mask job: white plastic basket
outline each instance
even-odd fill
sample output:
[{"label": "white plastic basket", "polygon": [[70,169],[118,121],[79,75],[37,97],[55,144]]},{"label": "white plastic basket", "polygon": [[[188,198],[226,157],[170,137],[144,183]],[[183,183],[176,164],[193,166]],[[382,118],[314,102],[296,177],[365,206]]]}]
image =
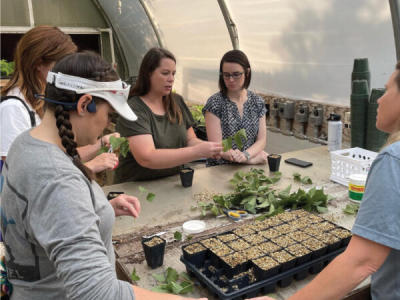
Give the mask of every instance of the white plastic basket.
[{"label": "white plastic basket", "polygon": [[348,176],[352,174],[367,174],[370,168],[372,163],[378,154],[379,153],[356,147],[352,148],[334,151],[331,152],[331,174],[330,178],[331,180],[346,186],[348,186]]}]

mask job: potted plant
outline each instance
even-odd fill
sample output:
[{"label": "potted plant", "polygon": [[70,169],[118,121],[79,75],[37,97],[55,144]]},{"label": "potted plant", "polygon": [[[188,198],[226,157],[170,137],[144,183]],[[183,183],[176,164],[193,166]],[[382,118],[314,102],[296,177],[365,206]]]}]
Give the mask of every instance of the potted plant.
[{"label": "potted plant", "polygon": [[195,122],[193,126],[194,131],[196,135],[199,139],[207,141],[207,136],[205,122],[204,116],[202,112],[204,105],[194,105],[190,107],[191,114]]},{"label": "potted plant", "polygon": [[2,79],[9,79],[14,71],[14,63],[13,61],[9,62],[8,63],[5,59],[1,59],[0,62],[0,74]]}]

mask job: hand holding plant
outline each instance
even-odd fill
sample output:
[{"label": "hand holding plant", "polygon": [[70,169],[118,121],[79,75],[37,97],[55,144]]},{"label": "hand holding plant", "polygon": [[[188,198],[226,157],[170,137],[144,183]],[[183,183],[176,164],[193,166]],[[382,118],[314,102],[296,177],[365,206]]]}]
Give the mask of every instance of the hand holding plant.
[{"label": "hand holding plant", "polygon": [[129,151],[129,144],[128,140],[124,137],[118,137],[114,135],[119,135],[119,133],[114,134],[108,135],[103,137],[103,140],[106,146],[102,146],[99,152],[99,154],[108,152],[110,148],[111,145],[112,150],[118,157],[120,153],[123,157],[127,157],[126,156]]}]

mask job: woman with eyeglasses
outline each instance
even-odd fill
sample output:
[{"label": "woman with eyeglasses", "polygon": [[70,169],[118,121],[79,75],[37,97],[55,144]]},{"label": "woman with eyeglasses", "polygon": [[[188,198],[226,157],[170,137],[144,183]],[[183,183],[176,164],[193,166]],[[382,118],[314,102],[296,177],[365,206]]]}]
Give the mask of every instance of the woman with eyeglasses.
[{"label": "woman with eyeglasses", "polygon": [[181,165],[202,158],[219,157],[222,150],[222,142],[205,142],[197,138],[192,127],[194,123],[192,116],[182,97],[172,91],[176,70],[176,60],[172,53],[163,48],[152,48],[147,52],[142,61],[135,86],[131,92],[128,104],[138,117],[138,122],[130,122],[120,117],[117,122],[116,130],[129,139],[130,152],[126,157],[121,159],[116,174],[115,182],[118,183],[126,181],[147,180],[178,174]]},{"label": "woman with eyeglasses", "polygon": [[266,143],[266,120],[265,116],[266,112],[265,103],[261,97],[248,89],[251,79],[251,71],[250,64],[246,55],[241,50],[232,50],[224,54],[221,60],[220,65],[219,85],[220,91],[209,98],[203,110],[205,117],[208,141],[219,142],[233,135],[240,130],[244,128],[247,138],[241,150],[233,139],[232,148],[221,154],[221,159],[208,159],[207,166],[229,163],[258,164],[265,164],[267,160],[267,154],[264,150]]}]

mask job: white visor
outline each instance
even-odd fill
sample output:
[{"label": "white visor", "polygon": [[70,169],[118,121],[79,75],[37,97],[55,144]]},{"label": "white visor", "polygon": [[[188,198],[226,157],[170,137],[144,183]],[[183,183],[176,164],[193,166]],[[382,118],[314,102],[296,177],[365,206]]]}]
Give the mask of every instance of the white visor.
[{"label": "white visor", "polygon": [[89,94],[103,99],[109,103],[116,111],[120,115],[124,118],[130,121],[136,121],[137,117],[127,103],[128,96],[129,96],[130,87],[131,86],[120,80],[108,82],[103,82],[95,81],[75,76],[60,73],[56,73],[49,71],[47,77],[47,82],[54,85],[58,88],[73,91],[79,94]]}]

